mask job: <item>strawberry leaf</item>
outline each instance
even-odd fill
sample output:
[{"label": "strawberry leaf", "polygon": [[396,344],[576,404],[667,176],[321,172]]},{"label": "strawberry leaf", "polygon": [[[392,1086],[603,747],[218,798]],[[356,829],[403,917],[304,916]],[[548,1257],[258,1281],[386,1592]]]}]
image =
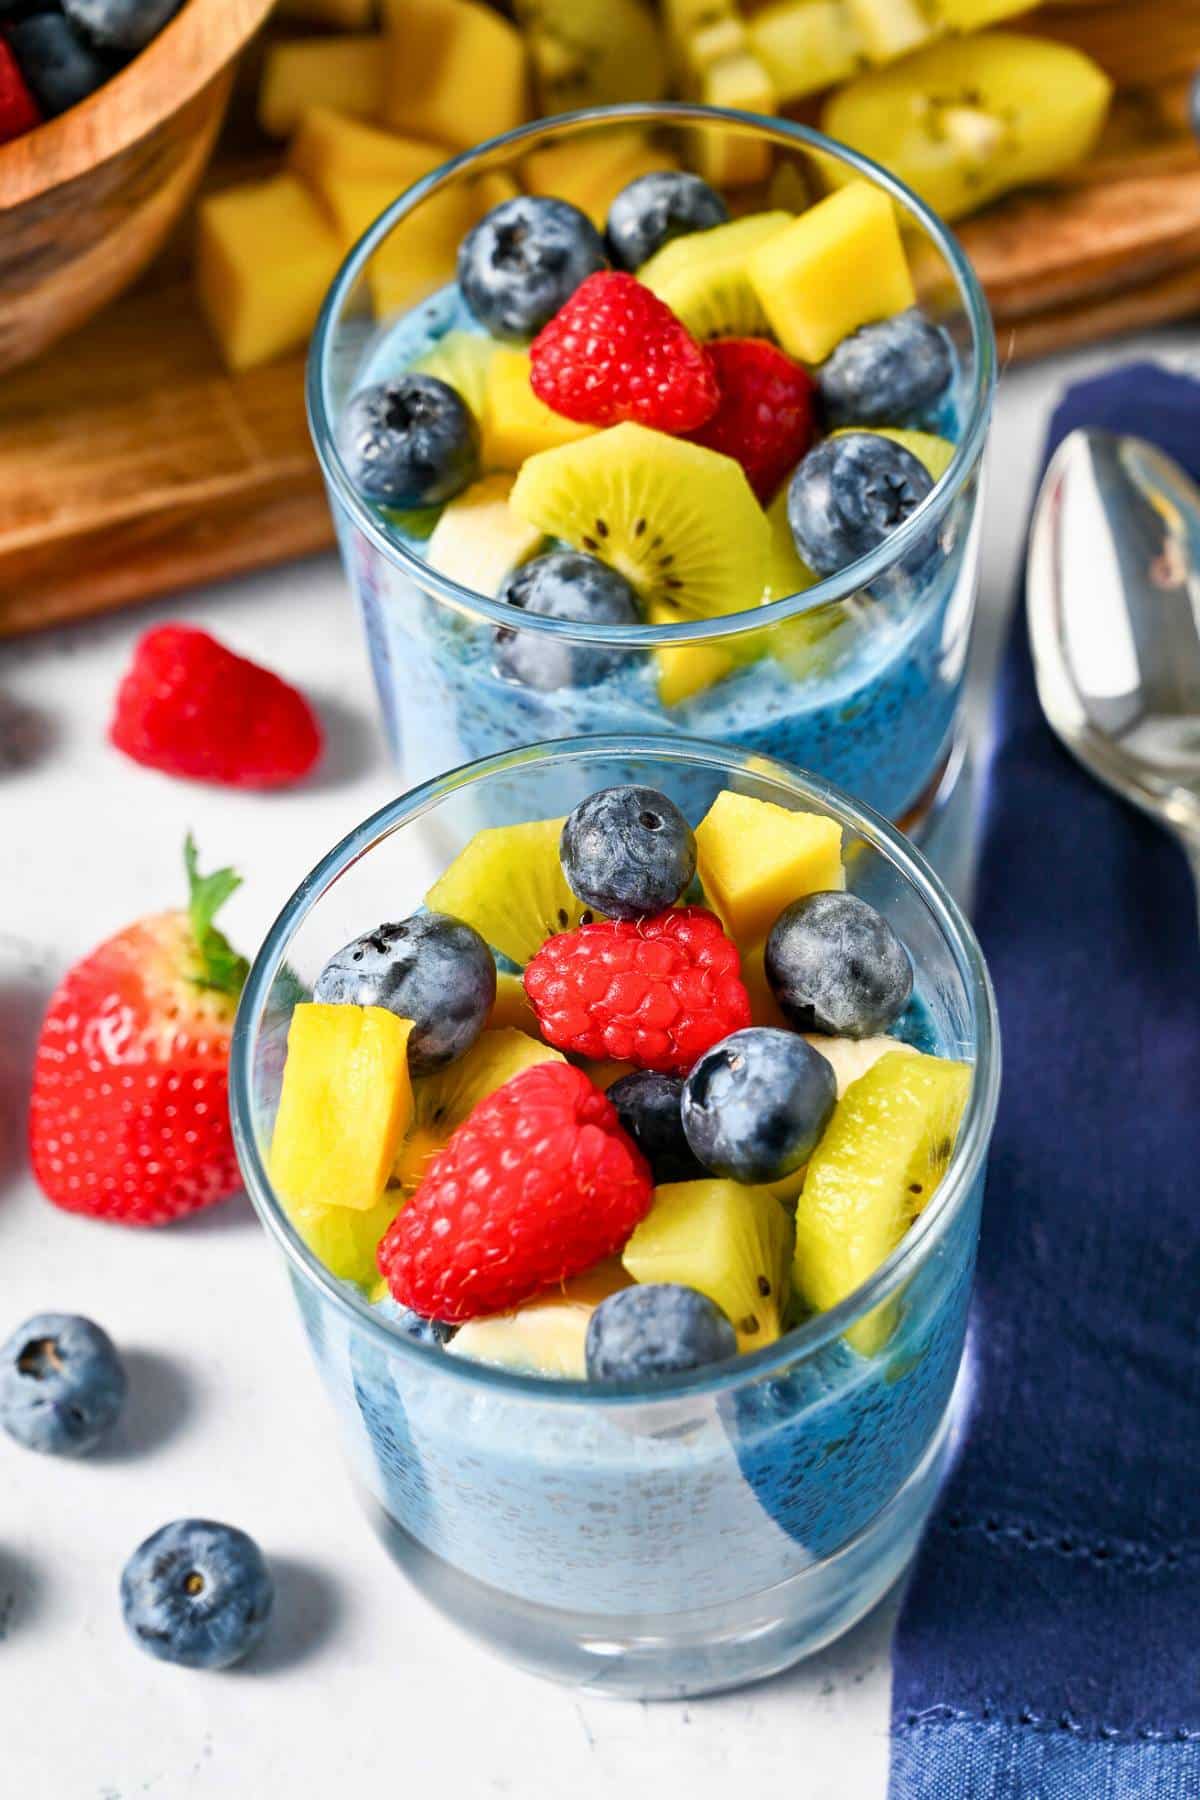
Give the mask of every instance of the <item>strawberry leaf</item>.
[{"label": "strawberry leaf", "polygon": [[193,978],[196,986],[239,997],[249,969],[248,961],[233,950],[226,937],[215,926],[214,921],[218,912],[241,884],[241,877],[231,868],[223,868],[203,877],[199,872],[195,842],[190,832],[185,841],[185,864],[189,885],[189,914],[197,953],[198,969]]}]

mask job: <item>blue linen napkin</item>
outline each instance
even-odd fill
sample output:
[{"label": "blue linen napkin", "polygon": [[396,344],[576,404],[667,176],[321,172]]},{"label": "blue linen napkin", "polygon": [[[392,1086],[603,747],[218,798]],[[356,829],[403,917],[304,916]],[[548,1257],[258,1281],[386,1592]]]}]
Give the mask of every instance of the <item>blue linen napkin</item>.
[{"label": "blue linen napkin", "polygon": [[[1200,1794],[1200,949],[1195,898],[1182,854],[1163,832],[1100,787],[1059,746],[1039,712],[1021,608],[1008,651],[984,829],[976,924],[997,988],[1007,1065],[987,1189],[972,1337],[975,1385],[966,1446],[925,1540],[902,1611],[894,1653],[891,1800],[1195,1800]],[[1049,450],[1077,425],[1096,425],[1153,439],[1200,478],[1200,383],[1142,363],[1070,389],[1053,417]]]}]

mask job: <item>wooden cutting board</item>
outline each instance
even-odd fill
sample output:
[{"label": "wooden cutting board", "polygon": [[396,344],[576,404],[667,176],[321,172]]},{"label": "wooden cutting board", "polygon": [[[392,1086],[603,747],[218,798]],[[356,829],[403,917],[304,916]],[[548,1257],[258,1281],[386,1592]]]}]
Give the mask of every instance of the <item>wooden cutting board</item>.
[{"label": "wooden cutting board", "polygon": [[[291,359],[233,378],[224,373],[191,299],[185,246],[179,245],[133,292],[43,359],[6,377],[0,387],[0,636],[48,626],[323,550],[332,543],[332,529],[304,418],[302,358]],[[1091,164],[1048,189],[1022,194],[963,224],[961,236],[990,296],[1005,363],[1200,314],[1200,155],[1187,132],[1187,86],[1200,60],[1200,0],[1123,0],[1030,15],[1025,27],[1083,46],[1112,72],[1120,90],[1108,132]]]}]

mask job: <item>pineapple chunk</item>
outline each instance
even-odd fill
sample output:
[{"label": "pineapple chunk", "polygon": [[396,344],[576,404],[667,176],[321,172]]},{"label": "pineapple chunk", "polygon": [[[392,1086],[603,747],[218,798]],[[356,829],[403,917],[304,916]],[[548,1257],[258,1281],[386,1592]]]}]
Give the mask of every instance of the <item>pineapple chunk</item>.
[{"label": "pineapple chunk", "polygon": [[858,71],[865,49],[844,0],[783,0],[755,14],[749,22],[750,41],[785,105],[844,80]]},{"label": "pineapple chunk", "polygon": [[824,361],[841,340],[862,325],[914,306],[916,297],[893,204],[885,192],[858,180],[822,200],[783,231],[751,252],[747,264],[749,279],[784,350],[811,364]]},{"label": "pineapple chunk", "polygon": [[387,71],[384,40],[378,37],[349,36],[339,37],[327,36],[277,42],[267,48],[258,101],[258,123],[268,136],[287,138],[310,107],[325,106],[364,120],[377,119],[383,110]]},{"label": "pineapple chunk", "polygon": [[842,830],[835,820],[816,814],[796,811],[727,790],[720,793],[696,831],[697,867],[706,898],[738,945],[752,946],[764,939],[785,906],[808,893],[845,887],[841,858]]},{"label": "pineapple chunk", "polygon": [[394,197],[440,165],[445,155],[438,147],[386,131],[320,104],[306,109],[288,151],[288,167],[321,194],[328,180],[377,180],[392,183]]},{"label": "pineapple chunk", "polygon": [[333,1204],[365,1213],[380,1206],[400,1141],[411,1119],[413,1100],[406,1052],[412,1024],[381,1008],[305,1003],[296,1006],[289,1028],[287,1057],[270,1156],[271,1178],[288,1208],[311,1209]]},{"label": "pineapple chunk", "polygon": [[570,139],[530,154],[522,165],[522,176],[529,193],[564,199],[583,210],[599,228],[603,230],[612,201],[623,188],[644,174],[678,168],[678,160],[670,152],[651,144],[642,131],[632,128],[626,131],[609,130],[577,139]]},{"label": "pineapple chunk", "polygon": [[[768,178],[773,154],[770,144],[748,131],[743,132],[724,124],[711,128],[698,127],[688,133],[696,171],[714,187],[747,187]],[[756,55],[747,50],[713,61],[699,73],[695,84],[698,100],[709,106],[770,115],[777,111],[778,98],[767,69]]]},{"label": "pineapple chunk", "polygon": [[601,1301],[631,1283],[619,1261],[613,1258],[535,1298],[514,1312],[477,1319],[462,1326],[446,1346],[448,1353],[541,1376],[586,1379],[586,1336],[591,1316]]},{"label": "pineapple chunk", "polygon": [[757,1350],[777,1340],[782,1332],[788,1292],[793,1240],[792,1224],[782,1204],[770,1189],[713,1179],[658,1186],[652,1208],[628,1240],[622,1258],[626,1271],[639,1283],[677,1282],[699,1290],[720,1306],[735,1327],[740,1351]]},{"label": "pineapple chunk", "polygon": [[373,24],[376,8],[376,0],[278,0],[276,16],[297,19],[340,27],[346,30],[364,30]]},{"label": "pineapple chunk", "polygon": [[384,13],[390,44],[384,115],[400,129],[457,148],[470,148],[483,139],[502,134],[524,122],[529,112],[529,86],[525,47],[520,34],[510,22],[475,0],[385,0]]},{"label": "pineapple chunk", "polygon": [[478,1103],[519,1073],[544,1061],[563,1062],[561,1054],[521,1029],[486,1029],[464,1055],[443,1069],[414,1081],[412,1119],[398,1150],[394,1164],[393,1177],[408,1193],[415,1190],[423,1178],[429,1162],[445,1145],[455,1129],[465,1121]]},{"label": "pineapple chunk", "polygon": [[565,418],[549,407],[534,393],[530,381],[530,352],[506,346],[497,348],[488,364],[482,421],[482,455],[486,468],[517,471],[530,456],[594,435],[595,427]]},{"label": "pineapple chunk", "polygon": [[934,34],[934,28],[917,0],[844,0],[852,23],[870,61],[878,63],[888,62],[908,54],[928,41]]},{"label": "pineapple chunk", "polygon": [[324,298],[342,258],[342,244],[316,202],[293,175],[281,175],[260,183],[244,184],[204,198],[199,205],[196,265],[197,295],[229,370],[245,370],[304,345],[314,325]]},{"label": "pineapple chunk", "polygon": [[413,371],[433,375],[444,381],[458,392],[478,421],[483,418],[488,368],[497,348],[495,341],[488,337],[467,330],[455,330],[448,333],[412,365]]},{"label": "pineapple chunk", "polygon": [[463,586],[490,597],[496,595],[509,573],[536,553],[543,541],[542,533],[514,514],[508,503],[512,485],[511,475],[489,476],[471,486],[444,508],[426,546],[426,558],[432,567]]}]

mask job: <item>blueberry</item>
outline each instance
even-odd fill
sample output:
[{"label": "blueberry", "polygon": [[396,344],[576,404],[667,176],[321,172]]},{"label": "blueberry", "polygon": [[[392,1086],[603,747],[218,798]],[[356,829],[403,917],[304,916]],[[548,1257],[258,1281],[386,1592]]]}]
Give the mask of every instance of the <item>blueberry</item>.
[{"label": "blueberry", "polygon": [[842,341],[816,375],[829,417],[832,423],[897,424],[923,416],[949,385],[953,372],[953,355],[947,335],[917,310],[910,310],[860,329]]},{"label": "blueberry", "polygon": [[775,1028],[748,1028],[732,1034],[701,1056],[685,1081],[681,1107],[684,1130],[691,1149],[703,1166],[720,1177],[751,1185],[779,1180],[803,1167],[822,1138],[836,1103],[836,1082],[831,1065],[799,1036]]},{"label": "blueberry", "polygon": [[603,240],[584,212],[561,199],[519,196],[496,205],[464,238],[458,253],[458,277],[461,291],[473,315],[494,337],[522,343],[532,338],[564,304],[586,277],[608,266]]},{"label": "blueberry", "polygon": [[825,439],[805,456],[792,477],[787,503],[789,522],[799,555],[821,575],[833,575],[876,548],[911,514],[934,486],[927,469],[915,456],[889,438],[871,432],[852,432]]},{"label": "blueberry", "polygon": [[812,893],[790,904],[777,919],[767,938],[764,964],[768,982],[784,1014],[799,1030],[861,1039],[884,1032],[905,1008],[912,994],[913,974],[909,954],[886,920],[874,908],[856,896],[838,891]]},{"label": "blueberry", "polygon": [[120,1583],[122,1614],[130,1633],[141,1648],[158,1659],[196,1669],[222,1669],[240,1660],[261,1641],[273,1606],[274,1584],[264,1557],[253,1539],[237,1528],[208,1520],[186,1519],[167,1524],[143,1542],[126,1563]]},{"label": "blueberry", "polygon": [[[599,559],[582,552],[556,550],[527,562],[509,576],[498,597],[509,605],[539,615],[582,624],[637,624],[640,618],[635,590],[625,578]],[[494,666],[501,676],[546,693],[570,686],[586,687],[604,678],[622,661],[621,653],[615,649],[529,631],[499,627],[494,635]]]},{"label": "blueberry", "polygon": [[320,1003],[383,1007],[414,1024],[407,1051],[412,1074],[425,1075],[459,1058],[477,1040],[496,998],[496,969],[493,954],[481,935],[469,924],[441,913],[416,914],[403,922],[385,923],[345,946],[328,961],[314,984],[314,999]]},{"label": "blueberry", "polygon": [[440,1348],[447,1344],[455,1334],[457,1326],[432,1319],[427,1319],[389,1296],[375,1303],[373,1310],[382,1315],[402,1334],[431,1348]]},{"label": "blueberry", "polygon": [[124,54],[134,54],[146,46],[180,7],[182,0],[62,0],[63,11],[84,36],[100,48]]},{"label": "blueberry", "polygon": [[565,821],[560,841],[560,857],[563,873],[573,893],[587,905],[617,919],[633,919],[662,911],[674,905],[693,879],[696,866],[695,838],[685,818],[670,799],[651,788],[626,784],[597,791],[580,802]]},{"label": "blueberry", "polygon": [[722,1310],[709,1297],[685,1285],[665,1283],[630,1286],[607,1297],[592,1314],[586,1336],[586,1369],[590,1380],[635,1380],[682,1373],[731,1359],[738,1353],[735,1330]]},{"label": "blueberry", "polygon": [[726,223],[730,216],[724,199],[700,177],[677,170],[647,173],[624,187],[612,202],[607,219],[606,242],[613,264],[630,272],[638,268],[669,240]]},{"label": "blueberry", "polygon": [[41,13],[15,22],[6,29],[11,49],[26,82],[44,115],[56,116],[79,104],[108,80],[115,68],[77,33],[68,19],[57,13]]},{"label": "blueberry", "polygon": [[646,1158],[656,1184],[702,1179],[706,1172],[694,1157],[684,1133],[681,1113],[682,1079],[651,1071],[638,1070],[622,1077],[607,1090],[609,1099],[617,1111],[621,1124]]},{"label": "blueberry", "polygon": [[48,1314],[34,1316],[10,1336],[0,1351],[0,1424],[17,1442],[30,1449],[53,1455],[82,1455],[92,1450],[116,1423],[126,1399],[127,1377],[120,1357],[108,1335],[91,1321],[74,1315]]},{"label": "blueberry", "polygon": [[366,499],[403,509],[437,505],[450,499],[474,479],[480,468],[480,437],[476,420],[458,393],[445,382],[431,375],[411,373],[358,391],[348,404],[339,432],[339,446],[350,477]]}]

